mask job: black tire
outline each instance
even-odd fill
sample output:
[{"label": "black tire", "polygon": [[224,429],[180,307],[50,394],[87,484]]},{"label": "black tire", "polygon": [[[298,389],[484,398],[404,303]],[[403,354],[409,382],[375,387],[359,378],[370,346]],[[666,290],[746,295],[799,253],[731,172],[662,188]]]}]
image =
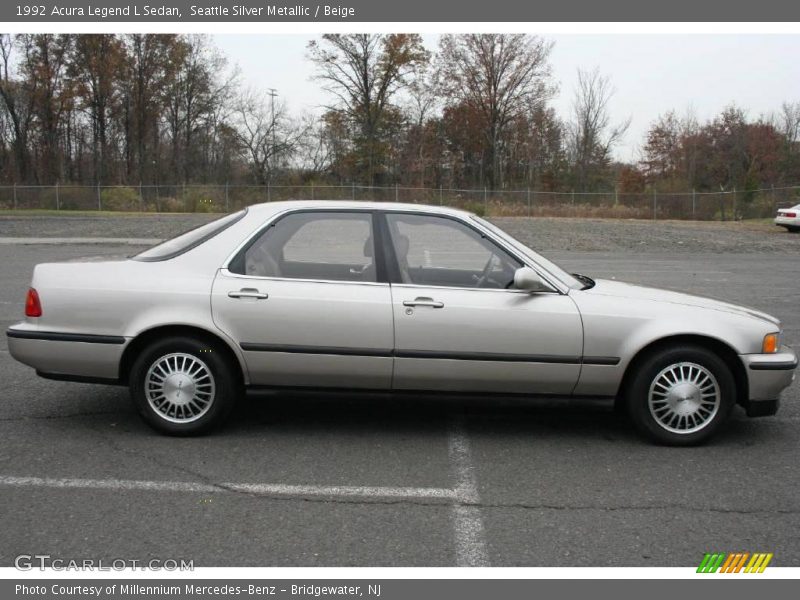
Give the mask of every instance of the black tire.
[{"label": "black tire", "polygon": [[[701,346],[682,345],[661,350],[647,356],[632,366],[635,370],[625,393],[625,401],[629,415],[639,431],[652,441],[660,444],[674,446],[691,446],[706,442],[723,426],[736,402],[736,384],[730,369],[717,354]],[[693,412],[691,419],[698,422],[690,428],[689,417],[685,417],[686,432],[677,432],[672,430],[654,415],[654,411],[661,414],[664,421],[670,413],[676,414],[682,410],[678,405],[688,400],[678,400],[677,410],[663,407],[667,399],[661,400],[664,388],[654,383],[665,371],[678,365],[684,365],[686,375],[691,378],[692,369],[698,367],[695,372],[703,373],[703,369],[714,377],[703,385],[710,385],[709,392],[716,391],[717,404],[715,412],[710,404],[701,413]],[[700,397],[691,387],[687,407],[691,407],[691,402]],[[655,408],[651,411],[650,398],[651,385],[658,395],[654,395]],[[673,386],[671,399],[675,399],[681,390]],[[674,373],[668,373],[666,377],[675,377]],[[680,425],[673,425],[672,429],[677,429]]]},{"label": "black tire", "polygon": [[[169,337],[150,344],[139,354],[131,368],[129,382],[131,397],[139,413],[150,426],[162,433],[175,436],[202,435],[222,425],[230,414],[241,391],[237,367],[216,347],[193,337]],[[148,395],[154,397],[159,393],[154,387],[147,388],[151,368],[157,371],[155,365],[165,360],[175,363],[184,357],[193,357],[201,377],[201,381],[188,380],[187,386],[191,391],[192,401],[183,405],[187,395],[173,403],[148,399]],[[180,388],[187,380],[185,373],[177,378]],[[180,395],[181,391],[172,384],[171,393]],[[192,364],[188,358],[182,364]],[[165,377],[164,392],[168,391]],[[169,415],[174,407],[175,413]],[[207,371],[210,377],[204,377]],[[160,371],[156,378],[161,377]]]},{"label": "black tire", "polygon": [[787,226],[787,231],[790,233],[796,233],[800,232],[800,227],[794,226]]}]

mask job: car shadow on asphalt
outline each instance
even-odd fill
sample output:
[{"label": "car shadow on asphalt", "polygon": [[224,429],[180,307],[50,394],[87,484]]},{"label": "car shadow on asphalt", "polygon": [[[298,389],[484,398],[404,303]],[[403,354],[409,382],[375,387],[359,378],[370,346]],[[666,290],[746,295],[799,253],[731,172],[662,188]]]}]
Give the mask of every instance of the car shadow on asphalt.
[{"label": "car shadow on asphalt", "polygon": [[[231,435],[276,427],[285,433],[294,429],[304,433],[314,429],[328,432],[335,431],[351,434],[360,431],[373,433],[382,431],[430,433],[446,430],[458,415],[462,417],[471,434],[498,438],[524,436],[542,440],[551,438],[616,442],[628,444],[649,444],[636,431],[624,412],[616,412],[609,402],[599,404],[586,401],[476,396],[465,397],[431,394],[397,397],[389,395],[336,394],[332,396],[281,392],[273,395],[244,397],[238,404],[224,431]],[[775,438],[775,427],[758,425],[770,419],[751,419],[746,417],[742,409],[736,407],[726,427],[708,443],[713,446],[750,446],[764,443]]]},{"label": "car shadow on asphalt", "polygon": [[512,399],[472,396],[467,398],[433,394],[397,397],[389,395],[348,395],[344,393],[333,396],[289,393],[277,393],[269,396],[248,396],[238,404],[226,430],[232,433],[266,427],[278,427],[282,430],[295,429],[306,432],[311,428],[352,433],[358,430],[371,431],[441,431],[448,428],[456,417],[462,417],[469,429],[493,431],[499,434],[512,433],[524,428],[532,434],[553,431],[568,435],[598,435],[629,438],[635,436],[624,417],[606,407],[570,406],[570,401]]}]

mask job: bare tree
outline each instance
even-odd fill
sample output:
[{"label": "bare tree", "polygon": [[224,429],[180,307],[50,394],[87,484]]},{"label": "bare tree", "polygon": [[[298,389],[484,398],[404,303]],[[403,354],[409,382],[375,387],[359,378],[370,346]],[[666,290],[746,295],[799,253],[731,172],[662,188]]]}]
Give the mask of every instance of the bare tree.
[{"label": "bare tree", "polygon": [[66,76],[67,59],[73,39],[71,35],[39,34],[26,34],[20,37],[23,53],[19,69],[23,80],[36,83],[29,89],[32,96],[32,108],[37,127],[40,164],[39,179],[46,183],[53,183],[60,178],[62,167],[59,149],[61,129],[66,114],[70,109],[73,98],[69,80]]},{"label": "bare tree", "polygon": [[273,110],[267,95],[248,90],[236,100],[235,128],[241,146],[247,154],[255,181],[260,184],[265,184],[271,181],[279,168],[290,165],[306,133],[308,124],[304,121],[296,122],[289,117],[285,103],[276,103]]},{"label": "bare tree", "polygon": [[182,61],[185,48],[175,34],[130,34],[125,37],[128,71],[123,79],[126,147],[128,154],[128,167],[131,175],[135,174],[140,182],[146,180],[148,174],[153,178],[157,177],[160,138],[159,133],[159,123],[164,107],[166,91],[170,88]]},{"label": "bare tree", "polygon": [[800,102],[783,102],[777,116],[772,119],[776,127],[786,139],[787,143],[795,143],[800,142]]},{"label": "bare tree", "polygon": [[587,71],[579,69],[572,110],[572,120],[569,127],[569,148],[574,170],[575,184],[580,191],[587,191],[592,187],[595,180],[609,164],[613,147],[621,140],[630,125],[631,119],[618,124],[612,124],[609,108],[609,103],[615,92],[609,78],[601,75],[598,69]]},{"label": "bare tree", "polygon": [[413,170],[417,171],[419,178],[418,185],[423,188],[425,184],[426,166],[429,161],[426,155],[428,136],[426,136],[426,124],[436,109],[439,102],[438,92],[437,72],[431,69],[429,63],[423,63],[418,68],[407,89],[407,98],[402,107],[403,112],[407,115],[408,122],[404,132],[407,140],[414,148],[415,165]]},{"label": "bare tree", "polygon": [[68,72],[76,85],[76,92],[81,103],[81,107],[89,113],[92,133],[92,152],[93,174],[95,183],[107,180],[108,174],[107,156],[109,152],[108,129],[119,94],[118,81],[118,74],[124,66],[124,57],[122,44],[118,37],[112,34],[78,36],[72,50]]},{"label": "bare tree", "polygon": [[356,144],[364,164],[363,174],[371,185],[381,162],[381,138],[394,94],[404,86],[417,67],[429,59],[429,54],[423,46],[421,38],[418,34],[393,34],[389,35],[367,34],[325,34],[320,41],[313,41],[308,44],[309,58],[317,67],[317,79],[323,83],[324,89],[334,95],[338,101],[328,109],[341,111],[357,126],[359,135]]},{"label": "bare tree", "polygon": [[772,117],[771,122],[773,126],[783,137],[783,145],[779,167],[782,177],[786,181],[794,182],[800,179],[800,102],[784,102],[778,114]]},{"label": "bare tree", "polygon": [[306,114],[301,116],[300,120],[303,124],[303,135],[298,144],[298,154],[296,160],[297,165],[307,176],[314,177],[318,175],[323,175],[329,172],[335,160],[336,154],[335,144],[330,135],[326,121],[311,114]]},{"label": "bare tree", "polygon": [[0,96],[11,124],[13,139],[12,143],[18,181],[27,182],[30,176],[28,143],[34,115],[35,92],[39,78],[16,80],[10,76],[10,68],[14,46],[14,40],[9,34],[3,34],[0,38],[0,51],[3,63],[3,71],[0,80]]},{"label": "bare tree", "polygon": [[468,34],[464,35],[443,35],[440,41],[439,74],[441,89],[449,101],[462,104],[480,117],[480,126],[486,146],[483,170],[487,185],[493,189],[500,182],[499,162],[499,145],[508,125],[532,106],[544,102],[554,90],[549,84],[550,70],[548,59],[553,44],[538,37],[521,34]]},{"label": "bare tree", "polygon": [[226,103],[238,77],[236,71],[225,76],[227,60],[212,44],[208,35],[192,34],[181,40],[182,48],[178,56],[181,62],[166,96],[166,115],[172,147],[172,165],[185,182],[199,173],[193,171],[193,167],[200,171],[201,148],[195,147],[195,137],[203,134],[215,117],[215,109]]}]

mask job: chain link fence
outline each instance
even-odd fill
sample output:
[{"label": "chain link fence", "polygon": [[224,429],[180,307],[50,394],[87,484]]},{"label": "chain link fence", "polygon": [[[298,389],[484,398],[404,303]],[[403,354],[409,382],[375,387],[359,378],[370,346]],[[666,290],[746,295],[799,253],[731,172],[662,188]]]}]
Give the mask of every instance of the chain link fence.
[{"label": "chain link fence", "polygon": [[187,212],[223,213],[233,211],[255,203],[297,199],[381,201],[439,205],[464,209],[484,216],[571,217],[704,220],[721,221],[772,217],[778,208],[800,203],[800,186],[774,187],[748,191],[662,193],[657,191],[638,193],[614,193],[548,192],[530,190],[449,189],[394,186],[334,185],[186,185],[97,186],[62,185],[44,186],[16,185],[0,187],[0,210],[62,210],[148,212],[170,213]]}]

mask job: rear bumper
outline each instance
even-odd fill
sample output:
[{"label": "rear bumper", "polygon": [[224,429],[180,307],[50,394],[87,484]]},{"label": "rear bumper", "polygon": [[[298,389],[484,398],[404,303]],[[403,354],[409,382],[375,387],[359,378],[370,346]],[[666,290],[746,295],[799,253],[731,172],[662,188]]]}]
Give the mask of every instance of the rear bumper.
[{"label": "rear bumper", "polygon": [[783,390],[791,384],[795,377],[795,370],[798,365],[798,357],[791,348],[784,346],[779,353],[771,354],[757,354],[739,355],[747,371],[748,387],[748,403],[766,402],[775,401]]},{"label": "rear bumper", "polygon": [[128,340],[124,337],[56,332],[44,332],[21,325],[10,327],[6,332],[9,352],[14,359],[52,377],[75,380],[100,380],[113,381],[118,379],[120,361]]},{"label": "rear bumper", "polygon": [[800,227],[800,219],[796,218],[786,217],[779,217],[774,218],[774,224],[778,226],[791,227]]}]

